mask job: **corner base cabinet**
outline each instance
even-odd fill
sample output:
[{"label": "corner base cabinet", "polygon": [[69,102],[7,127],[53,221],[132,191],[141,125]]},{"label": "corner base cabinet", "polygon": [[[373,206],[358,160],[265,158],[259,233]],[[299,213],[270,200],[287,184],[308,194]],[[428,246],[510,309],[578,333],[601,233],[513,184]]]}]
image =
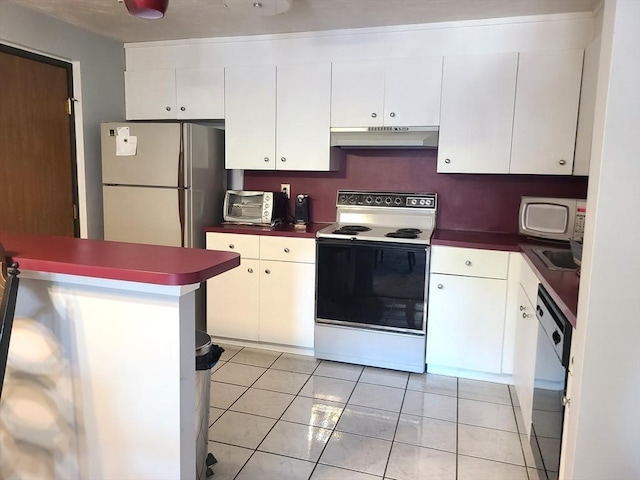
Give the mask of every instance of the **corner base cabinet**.
[{"label": "corner base cabinet", "polygon": [[238,252],[241,256],[241,266],[207,282],[207,332],[215,338],[227,338],[245,341],[262,342],[308,349],[313,348],[315,260],[315,239],[207,232],[207,249]]},{"label": "corner base cabinet", "polygon": [[426,360],[429,366],[497,374],[501,373],[507,287],[507,277],[509,257],[508,252],[490,251],[454,247],[432,246],[429,292]]}]

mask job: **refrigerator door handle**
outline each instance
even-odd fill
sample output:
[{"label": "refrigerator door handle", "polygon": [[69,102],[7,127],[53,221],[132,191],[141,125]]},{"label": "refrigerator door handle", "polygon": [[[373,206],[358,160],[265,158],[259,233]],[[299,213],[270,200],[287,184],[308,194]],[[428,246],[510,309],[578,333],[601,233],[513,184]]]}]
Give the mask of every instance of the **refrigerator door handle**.
[{"label": "refrigerator door handle", "polygon": [[178,196],[178,208],[181,236],[181,247],[185,247],[185,195],[184,162],[184,124],[180,123],[180,139],[178,159],[178,190],[177,188]]}]

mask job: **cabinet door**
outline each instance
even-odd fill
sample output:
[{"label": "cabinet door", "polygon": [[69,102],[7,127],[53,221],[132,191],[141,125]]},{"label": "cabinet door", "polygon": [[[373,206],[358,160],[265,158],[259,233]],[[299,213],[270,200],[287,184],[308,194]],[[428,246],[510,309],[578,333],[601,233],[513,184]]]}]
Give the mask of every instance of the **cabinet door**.
[{"label": "cabinet door", "polygon": [[241,259],[240,266],[207,280],[207,332],[215,338],[224,337],[244,340],[259,341],[259,261],[251,259]]},{"label": "cabinet door", "polygon": [[277,68],[277,108],[276,169],[291,170],[328,170],[330,163],[330,132],[331,65],[326,63],[312,64],[280,65]]},{"label": "cabinet door", "polygon": [[577,124],[577,118],[582,70],[583,50],[569,50],[553,52],[528,52],[520,54],[518,69],[510,172],[517,174],[572,174]]},{"label": "cabinet door", "polygon": [[354,127],[383,126],[384,79],[385,65],[383,61],[377,60],[363,60],[365,61],[337,62],[332,64],[331,105],[331,127]]},{"label": "cabinet door", "polygon": [[507,281],[503,280],[436,274],[431,274],[428,307],[427,348],[426,355],[427,363],[439,366],[493,373],[500,373],[501,365]]},{"label": "cabinet door", "polygon": [[274,170],[275,166],[276,112],[276,65],[262,65],[260,66],[233,66],[225,68],[225,165],[227,169]]},{"label": "cabinet door", "polygon": [[260,260],[260,320],[259,335],[260,341],[265,342],[309,348],[313,348],[314,326],[314,305],[315,291],[313,287],[315,280],[315,265],[311,264]]},{"label": "cabinet door", "polygon": [[162,119],[176,119],[176,82],[174,69],[152,69],[154,70],[125,71],[125,85],[126,119],[131,120]]},{"label": "cabinet door", "polygon": [[391,59],[386,62],[385,74],[384,117],[383,122],[385,126],[436,126],[440,124],[440,106],[442,75],[442,57],[426,57],[424,58],[409,58]]},{"label": "cabinet door", "polygon": [[498,54],[444,57],[441,110],[437,170],[442,173],[509,173],[509,168],[516,81],[517,63],[517,53],[501,53]]},{"label": "cabinet door", "polygon": [[536,357],[538,326],[535,310],[521,286],[518,292],[518,311],[509,313],[516,316],[516,331],[514,353],[513,378],[524,421],[526,434],[530,437],[531,429],[532,407]]},{"label": "cabinet door", "polygon": [[219,67],[214,69],[176,69],[176,82],[177,88],[176,92],[177,114],[177,119],[224,119],[224,69]]}]

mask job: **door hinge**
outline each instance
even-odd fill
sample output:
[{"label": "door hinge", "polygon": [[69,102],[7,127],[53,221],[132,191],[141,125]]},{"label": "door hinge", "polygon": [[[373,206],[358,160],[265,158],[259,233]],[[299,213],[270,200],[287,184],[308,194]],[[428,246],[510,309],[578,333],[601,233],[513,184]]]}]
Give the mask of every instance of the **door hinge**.
[{"label": "door hinge", "polygon": [[74,220],[77,220],[78,218],[78,207],[75,203],[73,206],[73,216]]},{"label": "door hinge", "polygon": [[67,98],[66,105],[67,114],[71,116],[73,112],[73,105],[72,107],[73,102],[77,102],[77,99],[70,97],[72,98]]}]

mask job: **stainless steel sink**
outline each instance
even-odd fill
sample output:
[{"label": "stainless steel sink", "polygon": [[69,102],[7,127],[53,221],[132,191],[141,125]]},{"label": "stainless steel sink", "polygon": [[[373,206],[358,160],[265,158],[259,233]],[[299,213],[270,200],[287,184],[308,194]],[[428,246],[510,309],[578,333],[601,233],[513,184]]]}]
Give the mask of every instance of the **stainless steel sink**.
[{"label": "stainless steel sink", "polygon": [[574,262],[572,253],[570,249],[547,247],[539,247],[531,249],[549,269],[553,270],[570,271],[576,271],[579,267]]}]

